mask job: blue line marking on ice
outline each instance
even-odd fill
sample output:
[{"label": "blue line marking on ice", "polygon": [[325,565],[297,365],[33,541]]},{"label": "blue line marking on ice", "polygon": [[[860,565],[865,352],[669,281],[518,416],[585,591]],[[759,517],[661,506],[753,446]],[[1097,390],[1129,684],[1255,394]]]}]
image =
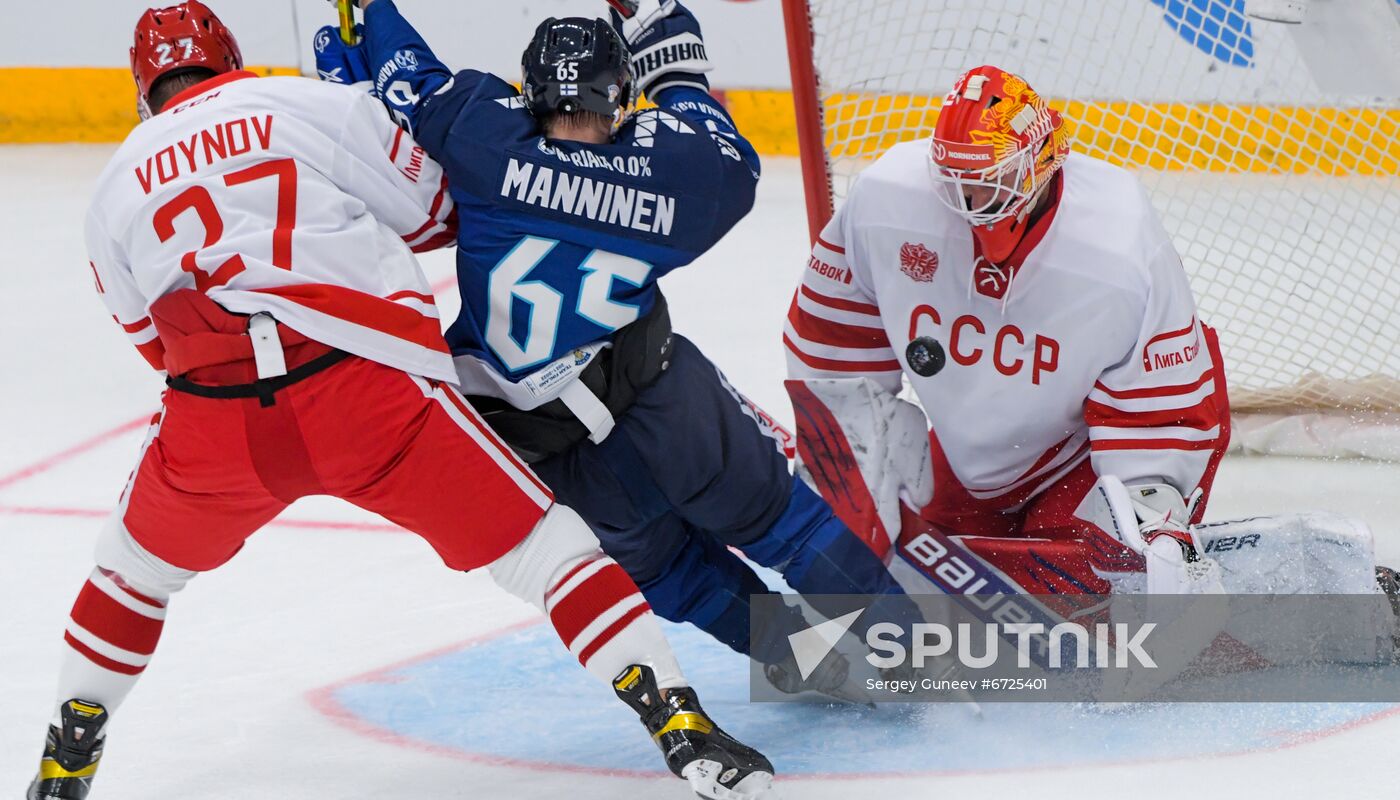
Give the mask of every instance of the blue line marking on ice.
[{"label": "blue line marking on ice", "polygon": [[[1085,766],[1145,759],[1192,758],[1271,748],[1391,708],[1387,703],[1318,703],[1158,704],[1111,714],[1072,704],[984,703],[980,721],[958,704],[884,705],[876,709],[781,703],[748,703],[748,667],[742,659],[689,626],[666,625],[679,659],[707,708],[728,731],[766,752],[785,775],[986,771]],[[389,673],[378,682],[348,684],[336,692],[337,701],[361,719],[405,737],[474,754],[531,761],[546,767],[570,766],[618,770],[663,771],[659,755],[632,713],[569,658],[548,625],[540,625]]]},{"label": "blue line marking on ice", "polygon": [[1245,14],[1245,0],[1149,0],[1152,4],[1165,8],[1165,22],[1184,39],[1214,58],[1231,66],[1248,67],[1253,65],[1254,50],[1252,26]]}]

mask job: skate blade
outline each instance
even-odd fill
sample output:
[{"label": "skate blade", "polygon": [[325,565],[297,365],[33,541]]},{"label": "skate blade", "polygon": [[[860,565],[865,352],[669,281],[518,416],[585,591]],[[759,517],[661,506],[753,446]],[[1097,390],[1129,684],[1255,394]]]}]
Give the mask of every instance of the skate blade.
[{"label": "skate blade", "polygon": [[834,700],[841,704],[862,707],[869,710],[877,709],[876,703],[866,695],[846,689],[844,685],[828,690],[811,690],[816,694],[829,700]]},{"label": "skate blade", "polygon": [[686,779],[697,796],[709,800],[780,800],[772,785],[773,777],[770,773],[759,771],[752,772],[732,788],[724,786],[719,780],[723,773],[722,766],[717,762],[707,759],[698,759],[685,766],[682,770],[682,776]]},{"label": "skate blade", "polygon": [[876,703],[867,695],[856,690],[847,688],[849,683],[828,689],[804,688],[794,692],[789,692],[780,688],[774,687],[785,696],[808,702],[820,697],[820,702],[834,706],[862,708],[873,711],[876,707]]}]

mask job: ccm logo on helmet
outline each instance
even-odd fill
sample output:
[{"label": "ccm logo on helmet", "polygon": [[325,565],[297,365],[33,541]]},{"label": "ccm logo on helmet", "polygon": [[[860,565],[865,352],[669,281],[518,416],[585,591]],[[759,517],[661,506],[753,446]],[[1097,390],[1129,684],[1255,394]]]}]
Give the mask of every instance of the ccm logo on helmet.
[{"label": "ccm logo on helmet", "polygon": [[[1013,377],[1028,371],[1032,385],[1040,385],[1043,375],[1057,371],[1060,345],[1056,339],[1037,333],[1030,337],[1015,325],[1004,325],[992,333],[984,322],[976,316],[968,314],[957,317],[948,328],[947,337],[949,356],[954,363],[968,368],[990,357],[993,366],[1002,376]],[[919,322],[925,317],[941,328],[943,323],[938,311],[930,305],[924,304],[915,307],[910,316],[909,336],[912,340],[917,334]]]}]

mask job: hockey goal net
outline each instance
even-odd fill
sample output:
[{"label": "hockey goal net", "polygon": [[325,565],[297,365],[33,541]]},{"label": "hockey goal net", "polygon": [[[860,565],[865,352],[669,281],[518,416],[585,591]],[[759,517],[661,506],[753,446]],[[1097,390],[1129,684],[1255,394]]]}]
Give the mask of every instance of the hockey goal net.
[{"label": "hockey goal net", "polygon": [[[1400,168],[1400,92],[1361,75],[1354,83],[1319,73],[1302,37],[1311,28],[1258,21],[1245,16],[1245,0],[784,0],[810,223],[815,237],[859,171],[896,142],[930,136],[945,92],[967,68],[988,62],[1021,74],[1071,120],[1075,150],[1137,170],[1183,257],[1204,319],[1220,331],[1237,423],[1236,443],[1256,451],[1400,458]],[[1377,7],[1400,24],[1400,4],[1381,0]]]}]

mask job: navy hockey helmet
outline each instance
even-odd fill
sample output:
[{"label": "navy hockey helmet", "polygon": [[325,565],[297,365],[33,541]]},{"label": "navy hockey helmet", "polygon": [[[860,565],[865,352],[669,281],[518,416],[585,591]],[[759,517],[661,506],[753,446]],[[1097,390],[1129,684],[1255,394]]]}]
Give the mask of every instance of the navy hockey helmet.
[{"label": "navy hockey helmet", "polygon": [[606,20],[573,17],[548,19],[540,24],[522,59],[522,93],[528,109],[539,118],[559,113],[591,112],[612,117],[618,109],[630,106],[633,101],[633,82],[628,48],[616,30]]}]

